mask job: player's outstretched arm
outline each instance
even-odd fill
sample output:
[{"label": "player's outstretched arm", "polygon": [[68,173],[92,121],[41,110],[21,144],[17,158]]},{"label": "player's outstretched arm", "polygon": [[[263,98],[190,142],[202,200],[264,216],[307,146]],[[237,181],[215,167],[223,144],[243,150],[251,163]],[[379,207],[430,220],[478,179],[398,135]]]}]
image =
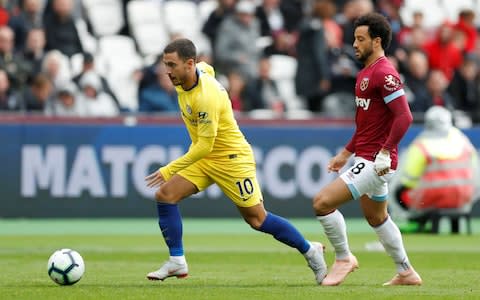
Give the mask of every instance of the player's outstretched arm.
[{"label": "player's outstretched arm", "polygon": [[179,171],[189,166],[208,155],[212,151],[215,139],[215,137],[207,137],[199,136],[197,142],[193,144],[189,151],[179,158],[171,162],[167,165],[159,169],[160,174],[161,172],[163,180],[168,180],[175,174]]}]

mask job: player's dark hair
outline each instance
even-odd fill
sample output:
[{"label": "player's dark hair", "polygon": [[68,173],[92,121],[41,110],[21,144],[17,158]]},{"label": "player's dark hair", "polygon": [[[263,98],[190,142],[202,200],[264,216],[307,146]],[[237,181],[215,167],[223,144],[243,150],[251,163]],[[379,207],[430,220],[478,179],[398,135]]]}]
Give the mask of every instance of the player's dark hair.
[{"label": "player's dark hair", "polygon": [[182,39],[177,39],[169,43],[165,48],[163,52],[166,53],[172,53],[177,52],[179,58],[185,61],[189,59],[193,59],[195,62],[196,58],[196,48],[192,41],[188,39],[180,38]]},{"label": "player's dark hair", "polygon": [[360,17],[355,21],[354,25],[354,29],[360,26],[368,26],[368,33],[372,39],[377,37],[381,37],[381,44],[383,49],[386,50],[390,45],[392,38],[392,32],[390,24],[386,18],[382,15],[378,13],[370,13]]}]

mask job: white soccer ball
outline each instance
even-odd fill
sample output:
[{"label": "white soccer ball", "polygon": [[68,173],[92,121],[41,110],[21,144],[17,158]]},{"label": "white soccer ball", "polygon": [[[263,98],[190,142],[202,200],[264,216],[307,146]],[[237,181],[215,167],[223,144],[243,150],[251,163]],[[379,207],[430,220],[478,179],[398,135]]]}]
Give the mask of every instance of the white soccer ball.
[{"label": "white soccer ball", "polygon": [[48,274],[52,280],[56,283],[60,285],[72,285],[79,281],[82,277],[84,273],[85,269],[85,265],[82,257],[77,251],[69,249],[61,249],[54,252],[49,258],[47,268]]}]

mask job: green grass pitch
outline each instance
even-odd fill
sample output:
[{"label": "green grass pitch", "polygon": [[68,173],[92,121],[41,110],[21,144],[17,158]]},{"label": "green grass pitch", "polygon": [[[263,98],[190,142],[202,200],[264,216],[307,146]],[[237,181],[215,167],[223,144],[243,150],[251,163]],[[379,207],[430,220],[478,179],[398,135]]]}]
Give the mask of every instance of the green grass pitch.
[{"label": "green grass pitch", "polygon": [[[366,251],[365,244],[376,241],[376,236],[363,220],[347,220],[351,248],[359,260],[360,268],[349,276],[340,287],[322,287],[315,284],[313,274],[307,266],[304,258],[295,251],[277,242],[270,237],[252,230],[240,220],[187,219],[184,223],[184,242],[191,275],[185,279],[170,278],[162,282],[152,282],[145,279],[145,274],[159,267],[168,255],[155,219],[77,220],[0,220],[0,299],[219,299],[293,299],[297,300],[312,299],[480,299],[480,220],[474,220],[474,235],[450,235],[445,232],[439,235],[404,235],[404,241],[411,260],[424,280],[424,285],[419,287],[382,287],[382,283],[390,279],[395,273],[394,265],[385,252]],[[48,258],[53,251],[60,248],[71,248],[79,251],[85,260],[86,270],[84,277],[74,286],[58,286],[47,276],[46,267]],[[334,255],[322,232],[320,225],[313,219],[294,219],[293,222],[309,239],[327,243],[326,261],[331,265]]]}]

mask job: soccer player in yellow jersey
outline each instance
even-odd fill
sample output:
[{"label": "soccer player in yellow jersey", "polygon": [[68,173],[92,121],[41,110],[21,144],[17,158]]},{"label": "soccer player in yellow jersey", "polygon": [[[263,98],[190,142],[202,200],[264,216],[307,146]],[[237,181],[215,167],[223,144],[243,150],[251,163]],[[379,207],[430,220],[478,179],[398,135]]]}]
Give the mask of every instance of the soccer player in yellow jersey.
[{"label": "soccer player in yellow jersey", "polygon": [[149,280],[163,280],[171,276],[182,278],[188,276],[188,268],[184,253],[182,238],[182,222],[178,204],[182,199],[205,189],[215,182],[237,207],[243,218],[253,229],[270,234],[279,241],[296,249],[303,254],[314,273],[317,283],[321,283],[327,272],[327,268],[323,256],[323,246],[319,243],[307,241],[302,235],[289,221],[265,210],[261,191],[256,176],[256,166],[252,149],[239,129],[233,114],[230,100],[226,91],[215,78],[213,68],[204,62],[196,63],[196,47],[189,39],[179,39],[172,42],[164,48],[163,59],[167,73],[178,93],[178,100],[182,118],[185,123],[192,142],[187,153],[146,177],[147,186],[158,188],[155,194],[161,232],[169,249],[170,259],[157,270],[147,274]]}]

